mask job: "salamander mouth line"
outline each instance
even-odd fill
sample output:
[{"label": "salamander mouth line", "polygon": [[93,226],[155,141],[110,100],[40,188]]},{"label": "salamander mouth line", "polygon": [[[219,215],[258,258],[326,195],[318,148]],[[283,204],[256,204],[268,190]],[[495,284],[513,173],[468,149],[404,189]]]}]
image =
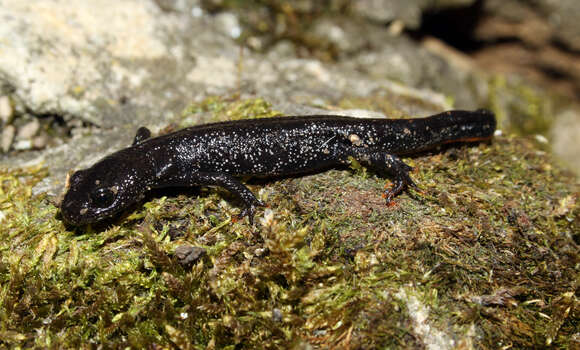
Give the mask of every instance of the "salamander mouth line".
[{"label": "salamander mouth line", "polygon": [[477,142],[488,141],[492,139],[492,136],[484,136],[480,137],[472,137],[460,138],[449,140],[443,141],[442,144],[459,143],[464,143]]}]

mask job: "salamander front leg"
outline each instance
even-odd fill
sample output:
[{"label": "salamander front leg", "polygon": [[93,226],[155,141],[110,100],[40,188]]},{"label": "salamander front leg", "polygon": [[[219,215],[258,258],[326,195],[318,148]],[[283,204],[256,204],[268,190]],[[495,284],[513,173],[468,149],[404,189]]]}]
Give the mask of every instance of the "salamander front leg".
[{"label": "salamander front leg", "polygon": [[137,131],[132,146],[139,144],[148,139],[151,137],[151,132],[148,128],[144,127],[140,127]]},{"label": "salamander front leg", "polygon": [[251,225],[253,223],[253,217],[257,207],[266,205],[262,201],[258,200],[252,192],[244,185],[235,178],[230,175],[223,173],[213,173],[193,171],[184,175],[183,173],[176,174],[170,172],[171,169],[165,173],[160,174],[158,183],[156,187],[189,186],[216,186],[224,188],[237,197],[243,202],[244,206],[240,213],[234,217],[235,221],[247,216]]}]

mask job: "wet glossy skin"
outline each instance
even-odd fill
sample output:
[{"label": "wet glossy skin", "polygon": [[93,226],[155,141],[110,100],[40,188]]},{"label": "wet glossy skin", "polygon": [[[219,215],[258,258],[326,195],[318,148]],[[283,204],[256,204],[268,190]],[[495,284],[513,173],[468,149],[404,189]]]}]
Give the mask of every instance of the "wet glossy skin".
[{"label": "wet glossy skin", "polygon": [[489,110],[472,111],[450,111],[426,118],[397,120],[353,118],[327,115],[244,120],[196,126],[154,138],[146,128],[140,128],[132,146],[107,156],[88,169],[77,171],[70,177],[61,208],[63,219],[73,225],[94,223],[115,215],[141,199],[149,189],[176,186],[221,186],[234,194],[245,204],[239,217],[248,216],[251,222],[257,206],[263,205],[246,186],[237,180],[236,176],[249,175],[263,177],[293,175],[318,171],[348,163],[351,156],[379,173],[393,177],[394,186],[385,192],[387,203],[406,186],[415,186],[408,173],[412,168],[400,160],[397,156],[415,153],[445,143],[489,139],[493,134],[496,124],[494,115]]}]

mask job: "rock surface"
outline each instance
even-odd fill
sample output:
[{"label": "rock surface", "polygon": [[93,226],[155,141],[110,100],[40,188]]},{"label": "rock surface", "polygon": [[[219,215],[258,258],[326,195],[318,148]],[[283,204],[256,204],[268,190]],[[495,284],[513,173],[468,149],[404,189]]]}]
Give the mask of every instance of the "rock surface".
[{"label": "rock surface", "polygon": [[362,15],[367,17],[372,20],[380,22],[389,22],[399,20],[403,22],[406,27],[413,29],[418,29],[421,24],[421,16],[424,11],[434,8],[443,8],[461,6],[467,6],[473,4],[476,0],[452,0],[436,1],[436,2],[425,0],[399,1],[379,0],[362,0],[354,2],[353,6],[354,10]]},{"label": "rock surface", "polygon": [[[524,97],[509,92],[490,90],[489,77],[478,71],[466,56],[459,65],[452,50],[433,50],[434,45],[420,46],[393,28],[340,17],[322,17],[313,23],[310,40],[336,51],[340,61],[331,63],[295,56],[300,49],[294,42],[281,41],[263,55],[240,47],[236,41],[241,35],[241,24],[252,20],[235,13],[222,12],[218,15],[209,15],[199,1],[125,1],[121,3],[107,0],[73,5],[65,1],[31,1],[3,0],[0,15],[4,21],[0,29],[0,81],[4,126],[15,125],[17,135],[37,117],[54,118],[63,128],[64,140],[52,142],[47,132],[53,125],[42,124],[39,135],[12,141],[13,136],[7,131],[2,141],[5,148],[21,151],[2,157],[3,164],[33,164],[43,162],[49,167],[51,178],[37,190],[59,193],[66,172],[71,168],[86,167],[103,156],[130,143],[134,131],[143,124],[158,130],[175,120],[187,105],[211,95],[261,96],[265,98],[286,114],[308,113],[302,105],[315,107],[337,104],[345,97],[367,97],[379,93],[386,93],[399,99],[418,99],[422,103],[402,103],[396,107],[412,115],[421,116],[448,108],[475,108],[485,106],[508,108],[527,102]],[[419,26],[419,14],[431,7],[422,1],[386,6],[384,1],[359,1],[353,11],[383,24],[403,19],[405,26]],[[441,8],[471,5],[472,1],[453,1],[438,4]],[[511,109],[499,111],[502,125],[510,125]],[[296,11],[307,11],[318,6],[305,0]],[[42,151],[22,151],[38,148]]]},{"label": "rock surface", "polygon": [[289,114],[304,113],[297,104],[308,104],[315,100],[333,104],[344,96],[364,96],[378,89],[386,89],[402,95],[420,95],[434,103],[430,109],[412,108],[408,113],[425,114],[449,107],[442,96],[436,93],[416,90],[391,82],[344,70],[332,65],[326,66],[315,60],[279,56],[275,51],[265,56],[242,51],[223,27],[229,22],[220,17],[192,16],[190,12],[178,13],[164,12],[152,2],[130,1],[120,3],[102,0],[97,4],[79,4],[78,9],[63,1],[41,2],[8,1],[0,9],[0,17],[8,19],[0,34],[5,37],[0,58],[0,75],[3,85],[11,87],[17,110],[39,115],[59,115],[66,121],[80,120],[88,126],[85,131],[61,146],[4,159],[9,164],[31,164],[43,162],[50,168],[51,177],[38,191],[60,192],[67,170],[85,167],[107,154],[130,143],[134,131],[143,124],[158,129],[166,125],[190,103],[212,94],[260,95],[277,104],[282,112]]}]

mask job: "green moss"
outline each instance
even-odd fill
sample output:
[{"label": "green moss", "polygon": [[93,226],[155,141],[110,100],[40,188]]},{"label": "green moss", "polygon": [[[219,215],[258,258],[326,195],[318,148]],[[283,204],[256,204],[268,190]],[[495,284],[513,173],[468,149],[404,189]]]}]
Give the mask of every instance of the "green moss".
[{"label": "green moss", "polygon": [[504,76],[495,76],[490,79],[489,86],[489,106],[496,114],[501,128],[511,133],[512,132],[520,135],[541,134],[546,134],[554,120],[555,112],[554,104],[557,99],[553,96],[544,96],[545,93],[523,83],[513,82],[508,82]]},{"label": "green moss", "polygon": [[[185,108],[181,114],[181,120],[179,124],[179,128],[187,127],[197,123],[203,123],[232,120],[266,118],[270,117],[279,116],[280,112],[272,110],[270,103],[260,98],[240,100],[235,96],[225,98],[218,96],[211,96],[198,103],[194,103]],[[200,119],[200,113],[203,117]]]},{"label": "green moss", "polygon": [[[457,346],[530,348],[545,346],[572,348],[579,318],[578,287],[580,264],[578,253],[580,217],[576,179],[556,167],[548,154],[538,150],[529,139],[517,137],[499,137],[491,145],[464,146],[405,160],[417,168],[413,176],[422,192],[409,190],[398,197],[396,206],[387,207],[380,195],[386,181],[354,163],[356,171],[340,170],[249,186],[271,207],[259,209],[254,226],[229,220],[240,208],[226,192],[214,189],[156,197],[108,227],[66,228],[58,217],[58,209],[44,196],[32,196],[30,187],[48,175],[42,169],[0,170],[0,209],[3,217],[0,235],[0,347],[78,347],[97,342],[107,348],[126,346],[141,348],[156,344],[163,347],[194,348],[277,348],[311,344],[316,348],[418,348],[430,340],[421,335],[421,316],[431,329],[454,341]],[[184,116],[185,121],[192,112],[207,118],[237,118],[242,115],[265,116],[274,114],[262,100],[237,101],[216,98],[194,106]],[[192,266],[181,266],[172,252],[184,243],[205,248],[208,255]]]}]

